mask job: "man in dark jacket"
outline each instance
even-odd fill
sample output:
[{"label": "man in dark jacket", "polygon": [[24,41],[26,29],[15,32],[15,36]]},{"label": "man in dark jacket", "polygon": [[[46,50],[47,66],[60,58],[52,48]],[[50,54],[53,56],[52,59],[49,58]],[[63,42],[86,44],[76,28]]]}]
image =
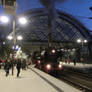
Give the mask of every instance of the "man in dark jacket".
[{"label": "man in dark jacket", "polygon": [[11,59],[10,62],[11,63],[12,75],[14,74],[14,59]]},{"label": "man in dark jacket", "polygon": [[22,60],[18,59],[16,67],[17,69],[17,77],[19,77],[21,66],[21,61]]},{"label": "man in dark jacket", "polygon": [[6,77],[9,75],[9,70],[11,66],[10,65],[10,61],[8,60],[6,60],[5,65]]}]

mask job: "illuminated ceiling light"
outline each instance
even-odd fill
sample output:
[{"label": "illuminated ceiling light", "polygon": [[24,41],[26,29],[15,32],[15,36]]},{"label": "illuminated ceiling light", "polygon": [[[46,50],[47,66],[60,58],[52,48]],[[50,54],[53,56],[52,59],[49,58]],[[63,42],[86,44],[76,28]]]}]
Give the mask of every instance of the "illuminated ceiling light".
[{"label": "illuminated ceiling light", "polygon": [[21,35],[17,37],[18,40],[22,40],[23,38]]},{"label": "illuminated ceiling light", "polygon": [[8,40],[12,40],[14,38],[12,36],[8,36],[7,38]]},{"label": "illuminated ceiling light", "polygon": [[73,48],[72,50],[75,51],[77,49]]},{"label": "illuminated ceiling light", "polygon": [[9,18],[6,16],[1,16],[0,19],[0,21],[4,23],[8,23],[9,22]]},{"label": "illuminated ceiling light", "polygon": [[81,43],[81,39],[79,39],[78,38],[77,43]]},{"label": "illuminated ceiling light", "polygon": [[69,52],[72,50],[68,49]]},{"label": "illuminated ceiling light", "polygon": [[69,50],[65,49],[64,51],[67,52]]},{"label": "illuminated ceiling light", "polygon": [[5,45],[5,42],[3,42],[3,45]]},{"label": "illuminated ceiling light", "polygon": [[19,18],[19,23],[24,25],[25,24],[27,23],[27,19],[23,17],[21,18]]},{"label": "illuminated ceiling light", "polygon": [[56,50],[59,51],[60,51],[60,49]]},{"label": "illuminated ceiling light", "polygon": [[64,49],[61,49],[61,51],[64,51]]},{"label": "illuminated ceiling light", "polygon": [[85,40],[84,39],[84,43],[87,43],[89,41]]}]

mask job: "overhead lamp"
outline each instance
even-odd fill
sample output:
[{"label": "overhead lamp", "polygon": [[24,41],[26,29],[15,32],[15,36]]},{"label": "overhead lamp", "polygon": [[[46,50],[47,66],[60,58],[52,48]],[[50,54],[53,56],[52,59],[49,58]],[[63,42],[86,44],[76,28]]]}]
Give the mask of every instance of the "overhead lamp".
[{"label": "overhead lamp", "polygon": [[9,18],[6,16],[1,16],[0,19],[0,21],[4,23],[8,23],[9,22]]},{"label": "overhead lamp", "polygon": [[85,40],[84,39],[84,43],[87,43],[89,41]]},{"label": "overhead lamp", "polygon": [[12,40],[14,38],[12,36],[8,36],[7,38],[8,40]]},{"label": "overhead lamp", "polygon": [[81,39],[79,39],[78,38],[77,43],[81,43]]},{"label": "overhead lamp", "polygon": [[17,37],[18,40],[22,40],[23,38],[21,35]]},{"label": "overhead lamp", "polygon": [[19,23],[24,25],[25,24],[27,23],[27,19],[23,17],[19,18]]}]

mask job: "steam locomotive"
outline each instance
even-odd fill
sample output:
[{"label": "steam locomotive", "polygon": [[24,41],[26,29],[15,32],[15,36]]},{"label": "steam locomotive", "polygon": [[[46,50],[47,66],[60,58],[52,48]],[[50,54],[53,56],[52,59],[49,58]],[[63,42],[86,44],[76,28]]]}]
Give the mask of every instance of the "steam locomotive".
[{"label": "steam locomotive", "polygon": [[58,59],[60,57],[62,57],[62,51],[57,51],[57,50],[53,48],[49,48],[49,49],[42,50],[41,52],[36,51],[38,52],[34,52],[33,59],[34,64],[35,62],[35,67],[40,69],[46,72],[47,73],[56,72],[57,71],[61,71],[63,68],[61,64],[59,64]]}]

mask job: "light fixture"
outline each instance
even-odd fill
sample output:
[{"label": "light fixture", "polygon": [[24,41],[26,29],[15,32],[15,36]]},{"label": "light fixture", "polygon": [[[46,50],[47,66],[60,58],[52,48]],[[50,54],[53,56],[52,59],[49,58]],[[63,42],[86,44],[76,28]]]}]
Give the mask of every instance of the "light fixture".
[{"label": "light fixture", "polygon": [[78,38],[77,43],[81,43],[81,39],[79,39]]},{"label": "light fixture", "polygon": [[77,49],[73,48],[72,50],[75,51]]},{"label": "light fixture", "polygon": [[49,64],[46,65],[47,70],[50,70],[51,69],[51,65]]},{"label": "light fixture", "polygon": [[21,35],[17,37],[18,40],[22,40],[23,38]]},{"label": "light fixture", "polygon": [[6,16],[1,16],[0,19],[0,21],[4,23],[8,23],[9,22],[9,18]]},{"label": "light fixture", "polygon": [[40,62],[42,61],[38,60],[38,64],[42,63]]},{"label": "light fixture", "polygon": [[5,42],[3,42],[3,45],[5,45]]},{"label": "light fixture", "polygon": [[27,23],[27,19],[23,17],[19,18],[19,23],[24,25],[25,24]]},{"label": "light fixture", "polygon": [[85,40],[84,39],[84,43],[87,43],[89,41]]},{"label": "light fixture", "polygon": [[64,49],[61,49],[61,51],[64,51]]},{"label": "light fixture", "polygon": [[54,54],[56,52],[53,48],[52,53]]},{"label": "light fixture", "polygon": [[58,66],[59,69],[62,69],[62,65],[60,63]]},{"label": "light fixture", "polygon": [[14,38],[12,36],[8,36],[7,38],[8,40],[12,40]]}]

